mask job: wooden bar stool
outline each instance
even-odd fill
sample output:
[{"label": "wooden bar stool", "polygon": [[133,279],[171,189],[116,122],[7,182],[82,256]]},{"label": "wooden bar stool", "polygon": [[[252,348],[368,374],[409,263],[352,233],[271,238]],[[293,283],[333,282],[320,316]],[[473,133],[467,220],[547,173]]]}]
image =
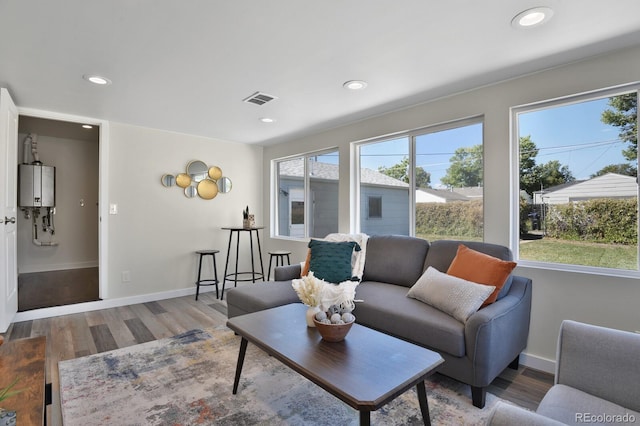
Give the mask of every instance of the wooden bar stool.
[{"label": "wooden bar stool", "polygon": [[267,280],[270,281],[270,276],[272,264],[272,261],[275,256],[276,262],[275,266],[284,266],[284,259],[286,255],[288,265],[290,265],[290,256],[291,252],[289,251],[278,250],[278,251],[269,251],[270,259],[269,264],[268,275]]},{"label": "wooden bar stool", "polygon": [[[198,277],[196,282],[197,288],[196,293],[195,300],[198,300],[199,292],[201,285],[205,286],[214,285],[216,286],[216,298],[218,298],[218,282],[217,268],[215,254],[220,252],[218,250],[200,250],[195,253],[199,255]],[[202,265],[202,261],[204,256],[211,256],[213,261],[213,265],[214,275],[213,279],[201,279]]]}]

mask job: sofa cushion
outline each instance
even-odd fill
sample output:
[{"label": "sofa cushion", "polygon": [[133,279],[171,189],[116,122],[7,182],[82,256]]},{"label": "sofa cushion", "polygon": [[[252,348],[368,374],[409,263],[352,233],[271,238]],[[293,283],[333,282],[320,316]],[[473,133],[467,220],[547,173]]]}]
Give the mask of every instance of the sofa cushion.
[{"label": "sofa cushion", "polygon": [[456,255],[447,271],[447,274],[469,281],[494,287],[494,291],[483,304],[483,307],[496,301],[497,297],[512,271],[515,267],[517,263],[510,261],[504,261],[497,258],[469,248],[463,244],[460,244]]},{"label": "sofa cushion", "polygon": [[428,267],[427,271],[419,278],[415,285],[411,287],[406,296],[411,297],[428,304],[452,316],[461,322],[465,323],[470,316],[477,311],[486,299],[493,293],[495,286],[491,286],[479,284],[450,275],[441,272],[432,267]]},{"label": "sofa cushion", "polygon": [[362,303],[356,303],[354,314],[358,323],[398,337],[439,352],[444,352],[457,357],[461,357],[465,355],[464,325],[453,317],[433,307],[414,299],[406,297],[407,288],[402,286],[378,282],[362,281],[356,289],[356,299],[361,299]]},{"label": "sofa cushion", "polygon": [[255,312],[300,301],[289,280],[287,281],[262,282],[229,289],[225,293],[227,302],[228,318]]},{"label": "sofa cushion", "polygon": [[411,287],[423,273],[424,263],[429,247],[429,242],[423,239],[408,236],[390,235],[369,236],[363,277],[363,281],[375,281],[389,283],[407,287]]},{"label": "sofa cushion", "polygon": [[334,242],[312,239],[309,243],[309,248],[311,252],[309,267],[309,272],[313,272],[315,277],[331,283],[339,283],[352,279],[352,268],[351,263],[353,252],[360,250],[360,246],[355,242],[351,241],[345,242]]},{"label": "sofa cushion", "polygon": [[[622,424],[631,422],[622,420],[632,416],[636,419],[640,419],[640,413],[634,411],[629,409],[568,386],[559,384],[553,386],[547,393],[538,406],[537,413],[569,425],[575,425],[589,423],[596,423],[594,417],[599,416],[611,416],[608,420],[606,419],[596,422],[599,424],[613,424],[617,423]],[[616,416],[620,416],[618,421]]]}]

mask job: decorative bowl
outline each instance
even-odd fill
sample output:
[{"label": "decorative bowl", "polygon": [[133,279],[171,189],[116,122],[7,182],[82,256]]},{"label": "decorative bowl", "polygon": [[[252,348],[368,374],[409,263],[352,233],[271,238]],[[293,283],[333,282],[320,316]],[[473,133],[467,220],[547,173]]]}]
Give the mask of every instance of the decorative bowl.
[{"label": "decorative bowl", "polygon": [[355,320],[348,323],[342,324],[328,324],[320,322],[314,318],[313,321],[321,336],[323,340],[330,342],[339,342],[344,340]]}]

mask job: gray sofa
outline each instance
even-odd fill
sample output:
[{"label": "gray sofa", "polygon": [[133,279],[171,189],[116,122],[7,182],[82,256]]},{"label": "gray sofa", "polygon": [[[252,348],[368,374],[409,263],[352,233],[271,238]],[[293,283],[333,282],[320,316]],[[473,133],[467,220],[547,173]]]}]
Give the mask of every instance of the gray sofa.
[{"label": "gray sofa", "polygon": [[[362,299],[363,303],[357,303],[354,313],[358,323],[414,343],[438,352],[445,360],[439,372],[471,386],[473,405],[484,408],[486,388],[507,366],[517,368],[520,353],[526,346],[529,329],[532,283],[530,279],[513,275],[509,278],[496,302],[476,312],[464,324],[445,313],[406,295],[409,289],[430,265],[442,272],[446,272],[461,242],[470,248],[504,260],[512,260],[512,254],[507,247],[487,243],[441,240],[430,243],[422,239],[405,236],[371,236],[368,240],[363,278],[356,291],[356,299]],[[228,316],[232,317],[300,301],[291,285],[291,280],[300,277],[300,264],[275,268],[275,281],[231,289],[227,294]]]},{"label": "gray sofa", "polygon": [[588,423],[607,424],[640,424],[640,364],[639,360],[640,348],[640,335],[633,333],[566,320],[561,324],[557,352],[555,383],[542,400],[535,413],[502,402],[497,405],[490,420],[492,426],[531,425],[576,425]]}]

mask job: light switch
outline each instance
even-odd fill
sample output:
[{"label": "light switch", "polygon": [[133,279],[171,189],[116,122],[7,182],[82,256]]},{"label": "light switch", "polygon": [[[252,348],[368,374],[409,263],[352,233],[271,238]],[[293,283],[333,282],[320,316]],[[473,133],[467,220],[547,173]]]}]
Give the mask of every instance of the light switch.
[{"label": "light switch", "polygon": [[110,215],[114,215],[118,214],[118,205],[113,203],[109,205],[109,213]]}]

